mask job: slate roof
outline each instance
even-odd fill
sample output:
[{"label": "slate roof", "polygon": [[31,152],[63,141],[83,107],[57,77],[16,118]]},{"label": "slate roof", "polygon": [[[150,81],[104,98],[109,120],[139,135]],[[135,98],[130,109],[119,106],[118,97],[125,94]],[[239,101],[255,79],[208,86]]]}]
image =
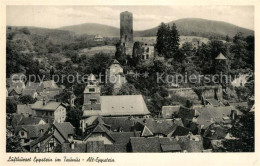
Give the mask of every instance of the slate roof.
[{"label": "slate roof", "polygon": [[61,146],[62,152],[65,153],[86,153],[87,151],[87,147],[86,143],[74,143],[74,149],[71,149],[71,143],[63,143]]},{"label": "slate roof", "polygon": [[90,153],[105,152],[105,146],[103,141],[91,141],[86,143],[87,147],[87,152]]},{"label": "slate roof", "polygon": [[130,137],[140,137],[140,131],[138,132],[112,132],[111,135],[114,139],[115,143],[113,144],[117,144],[126,145],[129,143],[130,139]]},{"label": "slate roof", "polygon": [[59,88],[57,85],[54,81],[55,80],[50,80],[46,81],[43,81],[42,83],[44,88]]},{"label": "slate roof", "polygon": [[151,137],[147,138],[141,137],[137,137],[135,138],[130,138],[130,143],[132,150],[132,152],[168,152],[177,151],[181,151],[180,145],[178,143],[176,139],[168,137],[161,138],[157,137]]},{"label": "slate roof", "polygon": [[101,107],[101,111],[93,110],[94,111],[88,110],[84,110],[83,115],[83,117],[96,116],[118,116],[129,115],[127,116],[134,115],[146,115],[151,113],[149,112],[142,96],[143,95],[120,95],[118,96],[100,96]]},{"label": "slate roof", "polygon": [[50,101],[45,103],[47,104],[43,105],[43,101],[39,101],[35,102],[35,103],[31,105],[31,108],[34,110],[44,110],[55,111],[61,104],[60,102]]},{"label": "slate roof", "polygon": [[22,94],[23,89],[21,88],[9,88],[8,91],[9,94],[13,91],[17,93],[18,95]]},{"label": "slate roof", "polygon": [[64,122],[62,123],[55,123],[53,124],[55,127],[65,139],[68,139],[68,135],[71,134],[73,135],[74,133],[74,128],[71,124],[70,122]]},{"label": "slate roof", "polygon": [[231,106],[238,107],[240,106],[248,108],[248,102],[229,102],[230,107]]},{"label": "slate roof", "polygon": [[42,151],[45,146],[45,145],[48,141],[50,139],[53,137],[57,139],[60,144],[66,143],[64,142],[67,141],[68,135],[69,134],[74,134],[74,127],[68,122],[64,122],[62,123],[55,123],[54,122],[53,127],[57,129],[52,131],[50,130],[49,129],[47,134],[47,131],[43,136],[36,139],[30,143],[30,146],[33,146],[41,142],[43,142],[43,145],[42,143],[39,151]]},{"label": "slate roof", "polygon": [[19,114],[14,114],[12,118],[12,119],[11,123],[14,128],[15,128],[24,117],[23,115]]},{"label": "slate roof", "polygon": [[[17,126],[15,129],[15,133],[17,134],[20,130],[24,130],[26,131],[28,135],[27,136],[28,139],[34,139],[40,137],[47,131],[50,126],[50,124],[41,124],[39,125],[25,125]],[[42,133],[40,132],[42,129]]]},{"label": "slate roof", "polygon": [[111,126],[111,130],[114,131],[119,131],[121,128],[121,131],[127,132],[132,131],[133,127],[135,123],[135,121],[127,117],[102,117],[102,120],[107,124]]},{"label": "slate roof", "polygon": [[17,111],[16,112],[17,114],[21,114],[26,115],[33,114],[33,112],[30,106],[31,105],[23,104],[18,104],[17,107]]},{"label": "slate roof", "polygon": [[181,106],[179,105],[175,106],[163,106],[162,109],[162,116],[163,118],[172,119],[173,117],[173,115],[177,115],[179,111]]},{"label": "slate roof", "polygon": [[[138,122],[140,123],[144,126],[146,126],[149,130],[150,131],[154,134],[160,134],[167,135],[173,131],[175,131],[177,127],[177,123],[176,125],[171,119],[170,121],[168,120],[163,119],[155,120],[151,118],[147,118],[149,119],[146,119],[143,121]],[[143,135],[143,134],[144,133],[140,134]]]},{"label": "slate roof", "polygon": [[206,99],[206,101],[207,101],[212,105],[215,107],[221,106],[225,106],[224,105],[215,99]]},{"label": "slate roof", "polygon": [[214,59],[219,60],[226,60],[227,58],[221,53]]},{"label": "slate roof", "polygon": [[60,94],[60,89],[55,90],[53,89],[54,90],[49,90],[41,92],[39,96],[36,98],[41,99],[43,99],[45,97],[46,98],[47,97],[49,99],[55,99],[55,95],[56,96]]},{"label": "slate roof", "polygon": [[180,126],[184,127],[183,123],[181,119],[182,118],[174,118],[174,120],[173,120],[175,124],[178,124],[176,125]]},{"label": "slate roof", "polygon": [[196,138],[199,140],[191,139],[190,136],[178,136],[177,140],[178,140],[179,145],[181,146],[182,150],[186,150],[188,152],[202,152],[203,148],[203,144],[202,137],[199,135],[195,135],[197,136],[193,136],[191,137]]},{"label": "slate roof", "polygon": [[231,106],[224,106],[222,107],[204,107],[198,108],[196,109],[200,112],[200,116],[197,119],[197,123],[204,126],[203,128],[207,128],[208,126],[212,124],[211,120],[218,123],[228,123],[232,122],[230,120],[228,121],[222,118],[227,117],[229,117],[231,115],[231,111],[233,110],[237,111],[237,115],[241,115],[242,113],[238,110]]},{"label": "slate roof", "polygon": [[7,81],[7,86],[10,88],[15,88],[22,89],[26,86],[25,85],[23,81],[13,81],[10,79],[5,80]]},{"label": "slate roof", "polygon": [[25,89],[33,89],[39,91],[37,90],[41,90],[44,88],[42,86],[42,89],[40,87],[40,83],[32,82],[28,82],[25,87]]},{"label": "slate roof", "polygon": [[[220,139],[224,139],[228,133],[228,129],[223,127],[224,126],[216,125],[212,124],[212,125],[208,127],[203,136],[211,139],[212,140]],[[213,133],[211,132],[214,131]]]},{"label": "slate roof", "polygon": [[111,131],[109,130],[108,129],[102,120],[100,120],[100,122],[96,124],[94,124],[90,126],[86,129],[88,131],[85,136],[84,135],[83,141],[85,141],[94,133],[105,133],[111,140],[115,141],[111,134]]},{"label": "slate roof", "polygon": [[127,145],[121,144],[113,144],[109,145],[105,145],[105,152],[110,153],[122,153],[129,152],[128,147],[127,149]]},{"label": "slate roof", "polygon": [[42,118],[34,117],[23,117],[21,121],[20,120],[19,125],[37,125],[41,122],[39,121],[44,121],[45,122]]},{"label": "slate roof", "polygon": [[36,90],[34,89],[24,89],[22,92],[23,97],[24,96],[27,95],[33,97],[36,92]]},{"label": "slate roof", "polygon": [[159,137],[150,137],[146,138],[142,137],[136,138],[138,137],[133,137],[135,138],[130,138],[131,148],[132,148],[132,152],[161,152],[160,142],[159,141]]}]

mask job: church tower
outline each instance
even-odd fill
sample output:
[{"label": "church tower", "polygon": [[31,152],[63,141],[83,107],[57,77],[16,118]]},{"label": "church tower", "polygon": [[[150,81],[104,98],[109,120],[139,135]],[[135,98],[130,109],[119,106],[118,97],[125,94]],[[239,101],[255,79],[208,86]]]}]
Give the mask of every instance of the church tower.
[{"label": "church tower", "polygon": [[101,110],[100,97],[100,86],[99,88],[98,83],[94,75],[92,74],[91,73],[88,77],[88,81],[84,91],[84,103],[82,109],[84,111],[99,111]]}]

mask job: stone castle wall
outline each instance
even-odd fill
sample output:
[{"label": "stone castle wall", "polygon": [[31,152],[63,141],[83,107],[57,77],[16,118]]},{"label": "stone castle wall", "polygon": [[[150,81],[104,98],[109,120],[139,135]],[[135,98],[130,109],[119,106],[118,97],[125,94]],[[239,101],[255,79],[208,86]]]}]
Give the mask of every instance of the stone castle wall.
[{"label": "stone castle wall", "polygon": [[195,101],[201,100],[201,95],[197,92],[201,91],[203,96],[207,99],[214,99],[222,100],[223,98],[222,87],[220,86],[204,86],[200,87],[196,87],[197,89],[201,89],[197,91],[192,88],[178,88],[168,89],[169,93],[169,98],[173,94],[186,98],[188,99],[186,100],[197,100]]}]

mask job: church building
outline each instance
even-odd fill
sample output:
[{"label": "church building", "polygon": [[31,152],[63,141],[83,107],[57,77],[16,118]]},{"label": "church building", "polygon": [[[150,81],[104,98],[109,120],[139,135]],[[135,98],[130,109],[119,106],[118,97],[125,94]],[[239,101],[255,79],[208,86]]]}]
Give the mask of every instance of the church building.
[{"label": "church building", "polygon": [[107,96],[100,96],[100,88],[96,79],[94,75],[90,74],[87,85],[85,88],[84,93],[84,102],[82,108],[83,114],[81,122],[81,127],[84,133],[86,126],[87,128],[87,119],[92,116],[116,117],[129,116],[135,116],[142,117],[146,115],[150,114],[142,95],[129,95]]}]

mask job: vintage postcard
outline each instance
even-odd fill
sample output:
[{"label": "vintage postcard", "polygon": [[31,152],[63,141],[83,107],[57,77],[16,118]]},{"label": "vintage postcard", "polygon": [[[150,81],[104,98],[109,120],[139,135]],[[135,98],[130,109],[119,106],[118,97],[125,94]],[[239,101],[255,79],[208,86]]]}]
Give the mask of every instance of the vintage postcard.
[{"label": "vintage postcard", "polygon": [[257,50],[256,46],[259,41],[259,0],[241,4],[233,2],[203,3],[146,2],[138,3],[93,3],[81,2],[77,4],[46,2],[33,3],[27,2],[13,2],[5,1],[1,7],[4,21],[1,28],[2,79],[2,107],[7,112],[3,113],[1,128],[2,133],[1,149],[4,165],[56,165],[60,164],[97,165],[118,165],[127,164],[131,165],[176,164],[189,165],[194,163],[216,165],[224,164],[239,165],[258,165],[259,134],[255,128],[257,121],[255,80],[257,80]]}]

